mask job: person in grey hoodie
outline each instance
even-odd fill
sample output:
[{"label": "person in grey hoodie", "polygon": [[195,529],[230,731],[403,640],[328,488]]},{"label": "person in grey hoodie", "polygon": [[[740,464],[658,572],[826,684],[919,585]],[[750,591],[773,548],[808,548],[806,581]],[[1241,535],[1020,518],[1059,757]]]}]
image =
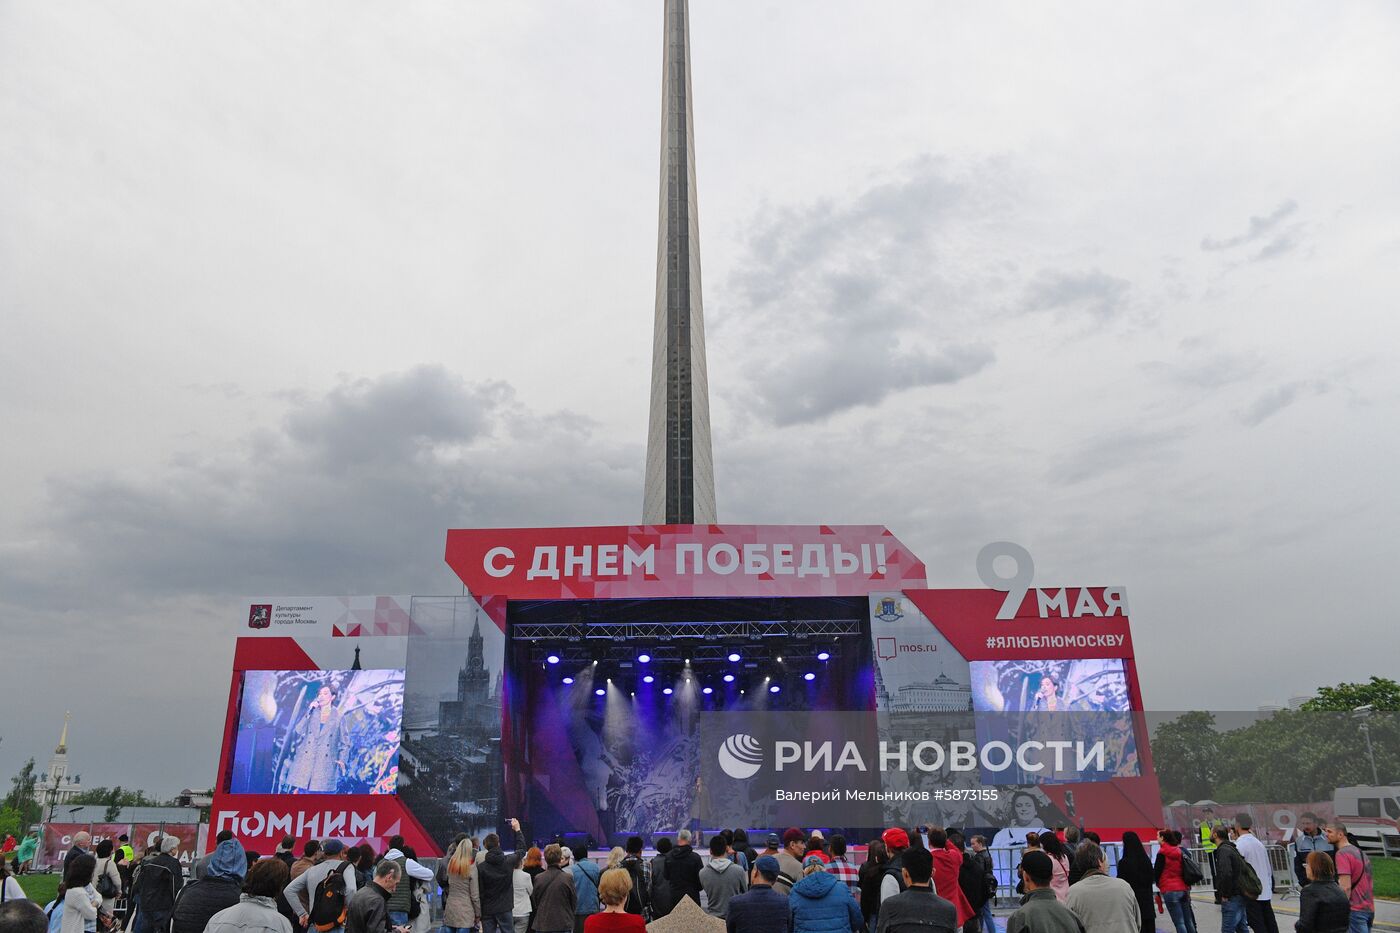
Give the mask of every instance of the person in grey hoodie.
[{"label": "person in grey hoodie", "polygon": [[726,855],[728,846],[724,837],[718,834],[711,838],[710,847],[711,857],[708,864],[699,871],[699,880],[706,899],[705,912],[712,916],[726,918],[730,898],[747,890],[748,885],[745,870]]}]

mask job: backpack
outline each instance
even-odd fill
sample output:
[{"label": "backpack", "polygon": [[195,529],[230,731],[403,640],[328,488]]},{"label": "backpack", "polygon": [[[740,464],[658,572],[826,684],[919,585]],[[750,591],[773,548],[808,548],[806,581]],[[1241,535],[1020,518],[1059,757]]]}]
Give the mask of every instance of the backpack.
[{"label": "backpack", "polygon": [[110,863],[110,859],[104,859],[103,864],[99,869],[94,885],[96,892],[105,899],[114,899],[120,895],[120,887],[112,881],[106,869]]},{"label": "backpack", "polygon": [[627,856],[620,865],[627,871],[632,881],[632,887],[626,902],[625,909],[627,913],[645,916],[649,908],[649,893],[643,885],[644,873],[643,863],[640,856]]},{"label": "backpack", "polygon": [[308,925],[323,933],[344,924],[348,905],[343,866],[339,870],[332,869],[315,888],[309,914],[309,921]]},{"label": "backpack", "polygon": [[1183,847],[1181,851],[1181,873],[1183,882],[1189,887],[1199,884],[1204,880],[1204,875],[1202,870],[1191,855]]},{"label": "backpack", "polygon": [[1252,865],[1240,854],[1241,869],[1238,883],[1239,893],[1250,899],[1258,898],[1264,889],[1260,879]]}]

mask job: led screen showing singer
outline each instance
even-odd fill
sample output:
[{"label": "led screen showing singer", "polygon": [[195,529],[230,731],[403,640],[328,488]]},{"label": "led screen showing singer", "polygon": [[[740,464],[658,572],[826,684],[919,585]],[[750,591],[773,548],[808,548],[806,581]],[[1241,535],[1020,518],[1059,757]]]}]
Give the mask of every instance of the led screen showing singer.
[{"label": "led screen showing singer", "polygon": [[392,794],[396,789],[404,691],[403,670],[355,670],[349,671],[245,671],[229,793],[289,793]]}]

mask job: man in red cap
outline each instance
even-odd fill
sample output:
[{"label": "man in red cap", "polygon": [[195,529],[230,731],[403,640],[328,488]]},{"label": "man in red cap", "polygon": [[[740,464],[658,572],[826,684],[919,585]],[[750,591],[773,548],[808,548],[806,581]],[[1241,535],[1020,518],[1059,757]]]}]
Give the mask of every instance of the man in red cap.
[{"label": "man in red cap", "polygon": [[892,827],[884,831],[881,838],[890,854],[890,860],[886,865],[880,889],[880,898],[881,902],[901,892],[906,888],[903,876],[903,854],[909,846],[909,838],[907,832],[899,827]]}]

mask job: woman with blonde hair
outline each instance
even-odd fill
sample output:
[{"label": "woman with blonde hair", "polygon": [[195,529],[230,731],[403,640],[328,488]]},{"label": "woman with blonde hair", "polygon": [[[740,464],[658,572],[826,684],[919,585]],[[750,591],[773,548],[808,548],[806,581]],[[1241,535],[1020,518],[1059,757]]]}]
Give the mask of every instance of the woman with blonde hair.
[{"label": "woman with blonde hair", "polygon": [[625,850],[620,846],[615,846],[610,852],[604,871],[621,867],[622,862],[626,856]]},{"label": "woman with blonde hair", "polygon": [[480,893],[473,848],[470,839],[462,839],[454,849],[448,861],[444,887],[443,933],[467,933],[477,927],[482,917]]},{"label": "woman with blonde hair", "polygon": [[583,925],[583,933],[645,933],[647,928],[643,916],[627,913],[625,909],[627,900],[632,888],[632,877],[626,869],[610,868],[602,874],[598,887],[598,896],[602,906],[601,912],[588,915]]}]

